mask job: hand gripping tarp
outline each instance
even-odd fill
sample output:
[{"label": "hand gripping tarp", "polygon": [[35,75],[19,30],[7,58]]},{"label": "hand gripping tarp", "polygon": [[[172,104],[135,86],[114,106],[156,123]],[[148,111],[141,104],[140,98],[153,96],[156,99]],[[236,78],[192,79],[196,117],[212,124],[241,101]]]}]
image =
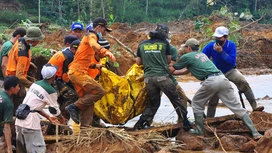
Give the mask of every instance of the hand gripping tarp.
[{"label": "hand gripping tarp", "polygon": [[114,125],[120,124],[124,124],[130,119],[142,113],[145,107],[146,99],[147,94],[145,90],[145,85],[143,79],[142,80],[143,74],[143,68],[135,63],[126,73],[125,77],[119,76],[109,70],[102,68],[100,77],[98,82],[102,85],[105,90],[105,94],[102,99],[96,102],[94,107],[95,113],[100,118],[107,123],[116,124]]}]

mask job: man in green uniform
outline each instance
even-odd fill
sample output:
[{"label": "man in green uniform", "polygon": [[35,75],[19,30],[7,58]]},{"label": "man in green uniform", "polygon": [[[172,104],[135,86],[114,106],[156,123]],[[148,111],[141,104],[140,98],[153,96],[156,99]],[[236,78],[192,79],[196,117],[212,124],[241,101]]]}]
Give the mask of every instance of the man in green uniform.
[{"label": "man in green uniform", "polygon": [[13,76],[7,76],[5,79],[4,83],[4,87],[5,91],[1,91],[0,94],[0,139],[0,151],[4,153],[12,153],[12,144],[11,139],[12,135],[11,128],[11,123],[13,123],[13,117],[14,105],[10,97],[12,94],[16,95],[20,89],[19,84],[19,80],[17,77]]},{"label": "man in green uniform", "polygon": [[174,65],[169,67],[171,73],[175,75],[181,74],[185,74],[189,72],[199,80],[203,81],[201,84],[202,86],[196,93],[192,100],[192,106],[194,114],[195,119],[196,129],[189,132],[199,135],[204,135],[203,126],[205,104],[216,94],[230,110],[234,113],[240,118],[241,118],[251,132],[254,139],[258,139],[263,136],[258,132],[248,114],[246,109],[242,108],[241,104],[237,100],[234,94],[233,89],[230,82],[214,64],[209,59],[204,53],[198,52],[199,47],[199,43],[196,39],[192,38],[186,41],[185,46],[188,53],[182,56],[179,61],[174,64]]},{"label": "man in green uniform", "polygon": [[139,65],[143,65],[144,69],[144,82],[146,83],[146,87],[149,99],[149,101],[138,122],[134,125],[134,129],[138,129],[149,128],[158,109],[160,105],[161,97],[161,91],[164,92],[169,99],[175,109],[178,116],[179,121],[183,122],[183,130],[189,130],[190,126],[189,122],[187,118],[187,111],[180,98],[177,91],[176,86],[170,76],[168,65],[171,61],[170,46],[169,42],[166,40],[169,30],[167,26],[160,24],[158,24],[155,30],[151,31],[149,35],[151,39],[146,40],[140,43],[138,47],[137,54],[136,63]]},{"label": "man in green uniform", "polygon": [[[184,91],[178,83],[175,77],[171,75],[170,74],[171,79],[174,81],[174,85],[175,84],[179,95],[182,100],[184,107],[185,105],[186,111],[187,109],[187,103],[188,101],[191,105],[191,100],[185,95]],[[172,65],[177,61],[178,57],[178,52],[176,47],[170,44],[170,51],[171,57],[171,61],[169,65]],[[170,40],[169,41],[170,43]]]}]

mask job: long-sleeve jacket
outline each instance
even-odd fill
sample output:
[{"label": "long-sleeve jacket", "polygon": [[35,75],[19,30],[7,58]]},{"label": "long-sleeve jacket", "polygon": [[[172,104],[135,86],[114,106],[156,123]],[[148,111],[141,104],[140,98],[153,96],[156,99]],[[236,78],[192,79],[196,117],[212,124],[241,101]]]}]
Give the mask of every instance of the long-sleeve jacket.
[{"label": "long-sleeve jacket", "polygon": [[208,56],[208,58],[212,58],[211,59],[218,69],[222,71],[222,73],[225,73],[232,69],[236,67],[236,46],[233,41],[227,40],[223,47],[223,51],[220,53],[216,51],[213,49],[215,44],[215,42],[211,42],[204,47],[202,51],[202,52]]}]

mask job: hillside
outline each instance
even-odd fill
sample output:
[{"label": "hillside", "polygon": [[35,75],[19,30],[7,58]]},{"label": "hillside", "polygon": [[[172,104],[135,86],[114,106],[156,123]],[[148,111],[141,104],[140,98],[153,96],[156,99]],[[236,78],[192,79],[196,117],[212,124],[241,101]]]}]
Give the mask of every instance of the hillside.
[{"label": "hillside", "polygon": [[[244,74],[258,74],[271,73],[272,61],[272,51],[271,47],[272,41],[272,25],[258,24],[256,23],[249,26],[247,26],[239,31],[242,38],[239,43],[239,46],[237,46],[237,68],[241,70]],[[125,47],[117,43],[116,39],[132,50],[135,55],[139,43],[147,38],[148,32],[154,29],[156,25],[150,23],[144,22],[130,26],[125,23],[115,23],[110,27],[114,30],[109,34],[113,37],[106,37],[111,44],[111,51],[115,53],[118,62],[120,66],[118,69],[118,75],[124,75],[125,73],[135,61],[135,57],[131,53],[127,51]],[[171,43],[179,48],[179,46],[183,43],[189,38],[193,37],[199,40],[202,40],[207,37],[203,35],[199,32],[194,32],[194,26],[193,21],[189,20],[182,21],[174,21],[165,24],[169,27],[172,36],[171,39]],[[69,30],[59,29],[55,32],[50,32],[50,30],[43,29],[46,37],[43,43],[46,43],[45,48],[61,48],[63,41],[64,36],[69,33]],[[224,22],[219,20],[215,20],[211,26],[213,30],[220,25],[224,25]],[[248,24],[248,22],[241,22],[240,24],[243,26]]]}]

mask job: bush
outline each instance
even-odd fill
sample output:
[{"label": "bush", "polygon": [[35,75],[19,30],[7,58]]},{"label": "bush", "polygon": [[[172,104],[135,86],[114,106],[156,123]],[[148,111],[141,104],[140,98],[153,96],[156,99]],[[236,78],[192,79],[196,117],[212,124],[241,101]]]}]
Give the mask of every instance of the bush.
[{"label": "bush", "polygon": [[42,44],[38,46],[36,46],[31,48],[31,53],[33,57],[43,56],[44,57],[47,59],[50,59],[51,55],[52,57],[51,50],[49,49],[44,48]]}]

